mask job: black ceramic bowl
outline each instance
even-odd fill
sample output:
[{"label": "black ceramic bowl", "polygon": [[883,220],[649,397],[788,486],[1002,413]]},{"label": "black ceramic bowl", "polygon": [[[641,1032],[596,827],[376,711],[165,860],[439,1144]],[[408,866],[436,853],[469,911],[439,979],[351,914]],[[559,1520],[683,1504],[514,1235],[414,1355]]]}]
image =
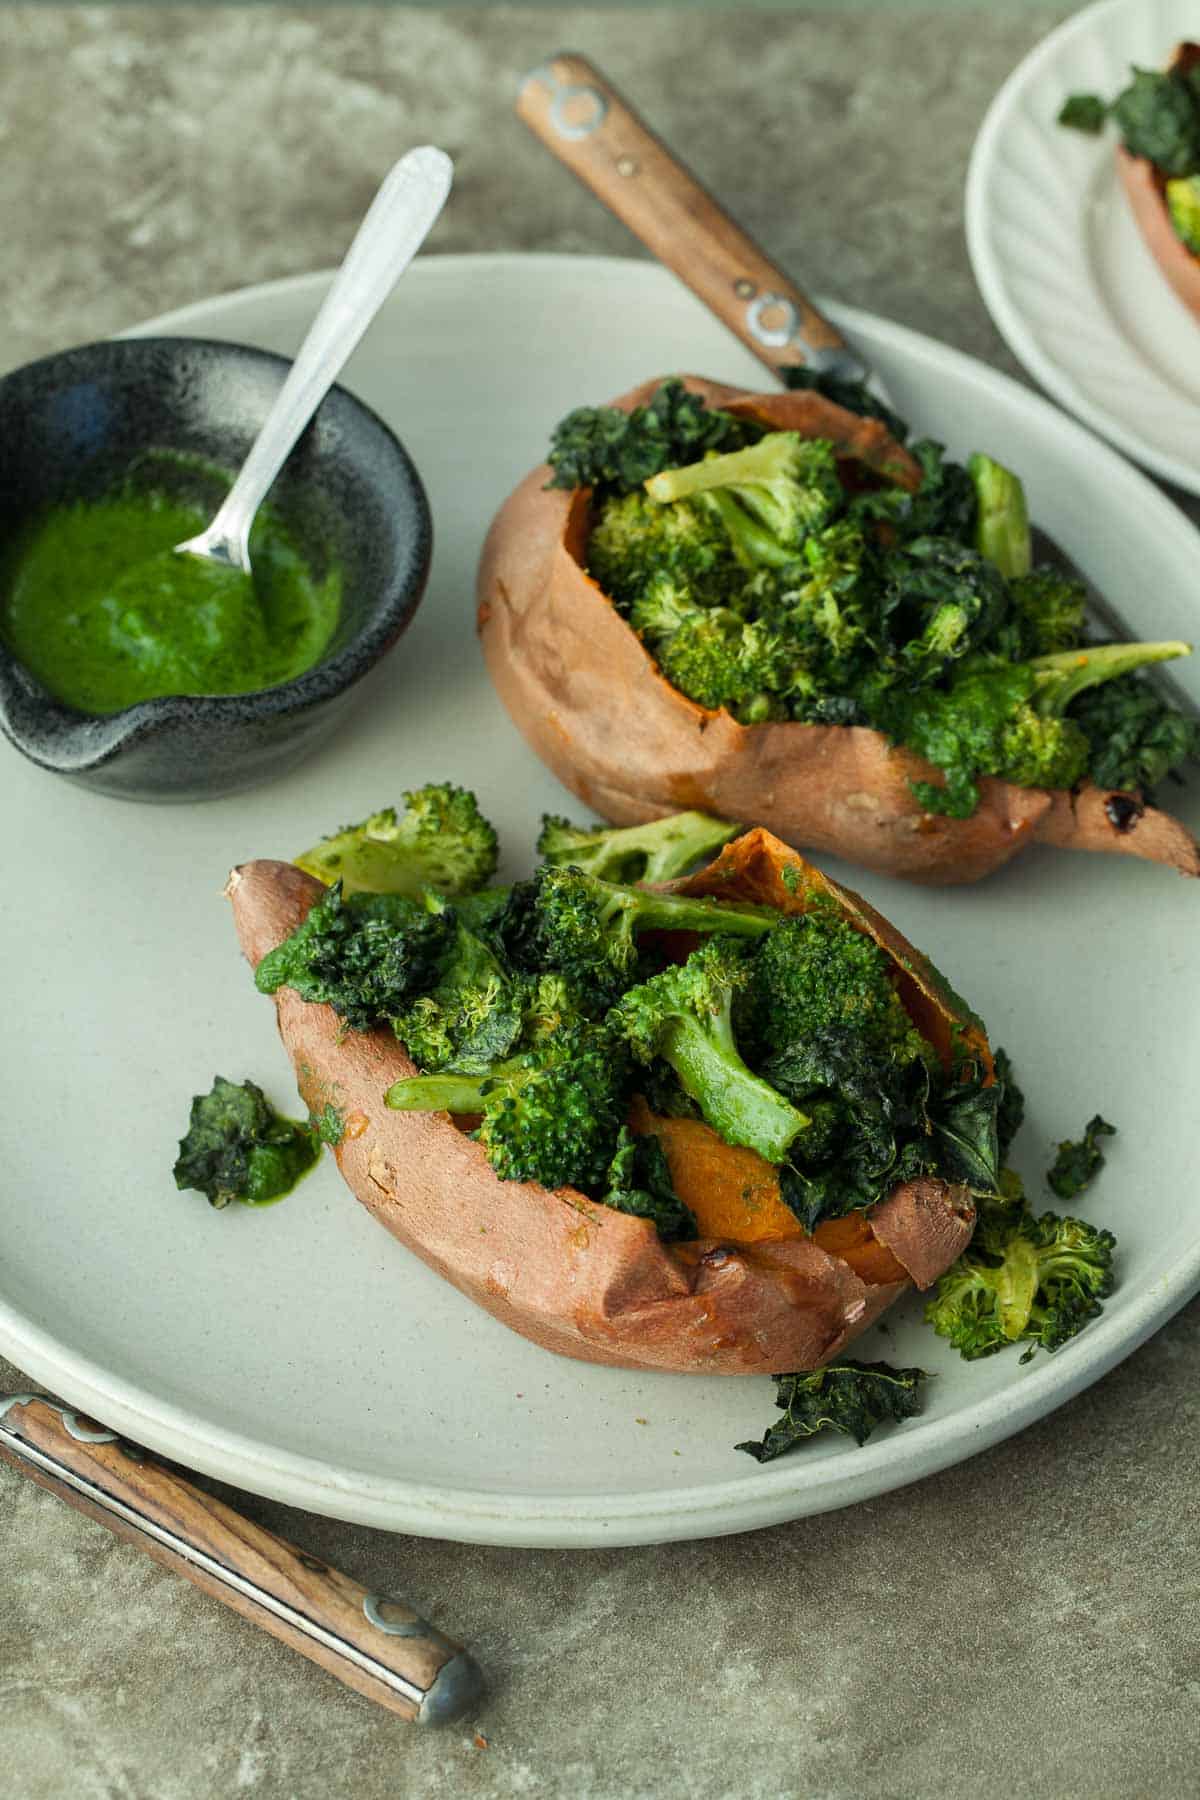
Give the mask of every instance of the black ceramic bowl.
[{"label": "black ceramic bowl", "polygon": [[[313,669],[282,685],[235,696],[154,698],[108,716],[87,716],[53,699],[0,643],[0,729],[33,762],[110,795],[166,801],[213,796],[264,782],[298,762],[320,743],[352,703],[354,686],[398,639],[413,615],[426,582],[432,542],[429,506],[419,476],[401,444],[379,418],[342,388],[333,388],[270,491],[271,504],[318,579],[335,565],[342,571],[342,612],[330,645]],[[56,503],[97,498],[151,452],[180,453],[237,471],[289,369],[288,360],[253,348],[198,339],[145,338],[93,343],[26,365],[0,380],[0,544]],[[214,509],[223,491],[197,496],[192,494]]]}]

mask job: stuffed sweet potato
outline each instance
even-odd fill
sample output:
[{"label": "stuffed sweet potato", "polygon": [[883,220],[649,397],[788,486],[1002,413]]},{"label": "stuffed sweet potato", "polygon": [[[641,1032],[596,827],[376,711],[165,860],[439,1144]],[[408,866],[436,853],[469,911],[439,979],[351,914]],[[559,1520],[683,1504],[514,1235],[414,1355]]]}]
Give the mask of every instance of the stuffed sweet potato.
[{"label": "stuffed sweet potato", "polygon": [[1191,77],[1194,91],[1195,150],[1189,173],[1173,175],[1146,154],[1139,154],[1120,143],[1116,153],[1120,178],[1140,232],[1172,288],[1187,307],[1200,319],[1200,43],[1186,42],[1179,45],[1170,60],[1169,72],[1182,78]]},{"label": "stuffed sweet potato", "polygon": [[[712,643],[717,619],[726,641],[763,643],[762,619],[738,617],[703,570],[681,602],[679,588],[619,606],[593,576],[596,497],[590,486],[550,487],[550,467],[533,470],[501,508],[486,539],[478,577],[478,627],[491,678],[516,724],[559,779],[608,820],[632,824],[690,806],[734,819],[754,818],[791,845],[836,853],[871,868],[931,885],[973,881],[1000,867],[1029,843],[1126,853],[1200,874],[1200,850],[1183,825],[1144,802],[1144,771],[1163,772],[1161,747],[1169,739],[1168,760],[1194,750],[1194,728],[1124,676],[1104,690],[1125,709],[1116,724],[1097,715],[1092,762],[1122,782],[1096,783],[1082,773],[1090,748],[1075,720],[1046,723],[1047,685],[1097,655],[1089,648],[1043,655],[1023,650],[1020,719],[991,765],[1015,768],[1022,781],[989,777],[980,752],[955,789],[933,757],[947,736],[934,704],[885,731],[862,722],[803,722],[797,715],[856,721],[866,716],[861,700],[813,688],[801,648],[793,657],[767,656],[760,690],[717,705],[694,655],[676,684],[669,678],[672,619],[700,620]],[[877,420],[862,418],[811,392],[751,394],[688,376],[681,389],[766,442],[807,440],[825,446],[864,523],[858,537],[877,561],[894,544],[903,507],[927,494],[928,469]],[[1015,608],[996,596],[999,577],[966,547],[927,535],[903,549],[910,569],[925,556],[924,592],[936,594],[946,566],[954,582],[972,556],[970,605],[990,614],[988,645],[1019,640]],[[923,637],[897,647],[892,661],[897,670],[932,641],[958,603],[939,612],[931,599]],[[964,651],[985,647],[965,630],[927,689],[938,705]],[[894,636],[905,610],[885,569],[872,602]],[[630,416],[666,391],[650,381],[612,404]],[[870,716],[894,717],[906,694],[897,679]],[[1130,647],[1145,661],[1187,649],[1186,645]],[[1064,785],[1034,785],[1029,776],[1051,767],[1067,773]],[[860,625],[859,692],[871,682],[861,671],[874,628]],[[1051,652],[1082,633],[1082,599],[1066,639],[1045,638]],[[702,460],[689,470],[685,496],[707,480]],[[803,542],[779,580],[801,567],[809,546]],[[635,493],[642,469],[635,467],[618,493]],[[646,484],[652,501],[662,497],[656,476]],[[682,691],[689,682],[710,704]],[[927,746],[927,757],[898,740]],[[1044,754],[1051,725],[1058,735]]]},{"label": "stuffed sweet potato", "polygon": [[[400,957],[377,895],[346,902],[295,865],[259,860],[234,870],[227,888],[242,949],[277,1002],[279,1029],[309,1109],[341,1120],[337,1163],[357,1198],[404,1244],[495,1317],[543,1347],[594,1362],[689,1373],[741,1374],[814,1368],[834,1356],[911,1284],[929,1288],[969,1242],[975,1213],[968,1183],[929,1161],[929,1095],[989,1097],[993,1060],[982,1027],[929,963],[858,896],[835,885],[767,832],[755,829],[728,845],[708,869],[655,890],[621,888],[568,868],[554,876],[556,904],[582,880],[605,900],[605,915],[645,903],[645,931],[603,1004],[615,999],[604,1024],[609,1060],[619,1060],[621,1030],[647,1059],[628,1063],[617,1159],[626,1172],[606,1198],[530,1180],[503,1106],[483,1124],[412,1098],[425,1082],[456,1084],[462,1075],[422,1076],[396,1030],[354,1012],[345,987],[327,986],[341,1008],[301,997],[302,969],[330,978],[330,948],[346,944],[344,907],[358,904],[371,933],[369,951],[390,981],[406,980],[429,941],[417,902],[388,898],[389,919],[406,921]],[[770,974],[747,985],[763,956],[789,954],[788,936],[814,939],[817,969],[829,969],[829,943],[850,945],[845,1005],[823,1037],[831,1068],[854,1040],[856,1010],[877,1006],[889,1069],[906,1060],[922,1121],[906,1149],[895,1135],[886,1156],[898,1173],[867,1206],[832,1205],[827,1146],[807,1167],[796,1147],[816,1131],[837,1080],[824,1065],[802,1083],[781,1010],[756,1019]],[[758,1034],[763,1068],[790,1070],[796,1107],[746,1068],[743,1088],[756,1117],[721,1136],[688,1100],[687,1075],[714,1055],[711,1042],[691,1061],[665,1034],[646,1050],[647,1019],[670,986],[723,957],[736,969],[750,1035]],[[437,931],[469,932],[478,969],[480,932],[529,971],[543,1013],[560,974],[543,959],[558,955],[554,933],[538,936],[538,882],[461,902],[458,915],[442,901],[427,903]],[[804,1129],[789,1139],[788,1169],[746,1146],[768,1119],[790,1114]],[[648,1182],[676,1208],[668,1235],[634,1173],[642,1145],[657,1146],[658,1172]],[[323,907],[343,936],[327,935],[308,961],[278,962]],[[427,1044],[442,972],[404,1015]],[[484,1095],[512,1068],[523,1079],[537,1051],[490,1066]],[[490,982],[493,1024],[503,1011],[493,996],[506,975],[497,959]],[[542,1040],[570,1041],[573,1028],[557,1019]],[[455,999],[446,1014],[457,1030],[470,1009]],[[588,1098],[569,1083],[565,1105],[578,1109]],[[459,1035],[456,1065],[477,1068]],[[582,980],[580,959],[566,968],[567,987]],[[554,1139],[554,1155],[575,1151]]]}]

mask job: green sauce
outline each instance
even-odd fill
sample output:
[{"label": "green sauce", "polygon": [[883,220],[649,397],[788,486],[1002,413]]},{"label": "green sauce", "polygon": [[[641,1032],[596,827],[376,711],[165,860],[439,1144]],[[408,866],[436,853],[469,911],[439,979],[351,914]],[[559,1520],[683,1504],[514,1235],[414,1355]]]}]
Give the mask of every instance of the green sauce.
[{"label": "green sauce", "polygon": [[0,637],[22,664],[57,698],[89,714],[108,714],[150,698],[172,695],[228,695],[268,688],[298,676],[318,661],[333,635],[340,609],[341,583],[337,570],[317,582],[276,515],[261,508],[251,538],[252,577],[193,556],[172,554],[173,545],[198,534],[209,523],[212,512],[166,492],[125,486],[93,502],[77,502],[47,513],[8,553],[0,580]]}]

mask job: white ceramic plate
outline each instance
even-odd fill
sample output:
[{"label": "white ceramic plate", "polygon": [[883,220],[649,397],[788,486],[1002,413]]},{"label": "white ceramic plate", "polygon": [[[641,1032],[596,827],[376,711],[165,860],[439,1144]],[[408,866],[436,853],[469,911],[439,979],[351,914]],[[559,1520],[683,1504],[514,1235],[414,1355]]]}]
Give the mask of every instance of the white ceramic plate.
[{"label": "white ceramic plate", "polygon": [[[489,688],[474,640],[472,572],[493,507],[543,449],[551,424],[575,403],[606,398],[652,372],[689,368],[754,386],[763,372],[677,283],[654,265],[616,260],[498,256],[425,258],[409,273],[350,366],[348,382],[401,432],[428,481],[437,527],[435,567],[423,609],[351,721],[310,765],[272,786],[224,801],[156,808],[90,796],[31,766],[0,744],[6,1021],[0,1151],[0,1348],[42,1382],[157,1450],[266,1495],[375,1525],[469,1541],[578,1546],[696,1537],[736,1531],[859,1500],[941,1468],[1013,1432],[1094,1380],[1170,1315],[1200,1283],[1193,1126],[1200,983],[1193,947],[1200,891],[1156,867],[1034,851],[978,890],[930,893],[874,878],[861,885],[916,943],[930,947],[1017,1058],[1031,1098],[1023,1161],[1033,1175],[1096,1108],[1123,1127],[1091,1207],[1121,1235],[1120,1286],[1101,1318],[1057,1356],[963,1364],[924,1327],[914,1299],[859,1345],[861,1353],[934,1369],[925,1415],[858,1448],[820,1441],[766,1469],[731,1448],[774,1418],[770,1381],[639,1375],[557,1359],[509,1333],[429,1272],[357,1207],[329,1162],[277,1208],[213,1213],[199,1196],[176,1193],[169,1173],[191,1096],[219,1073],[259,1079],[286,1111],[295,1094],[272,1018],[238,954],[221,889],[229,865],[257,855],[284,856],[428,778],[472,784],[501,829],[511,872],[529,866],[538,813],[575,806],[525,748]],[[963,453],[978,443],[1025,472],[1038,517],[1153,638],[1194,634],[1200,537],[1146,479],[1054,409],[983,366],[877,318],[833,309],[877,365],[901,409]],[[232,295],[159,320],[154,327],[294,351],[324,289],[315,276]]]},{"label": "white ceramic plate", "polygon": [[1096,139],[1056,125],[1056,113],[1067,94],[1089,90],[1110,98],[1129,82],[1130,66],[1161,67],[1178,40],[1200,37],[1200,0],[1104,0],[1065,22],[1024,59],[998,93],[984,120],[972,154],[966,190],[967,241],[975,274],[989,311],[1015,354],[1046,389],[1077,415],[1156,473],[1200,494],[1200,324],[1171,290],[1138,232],[1117,176],[1112,129]]}]

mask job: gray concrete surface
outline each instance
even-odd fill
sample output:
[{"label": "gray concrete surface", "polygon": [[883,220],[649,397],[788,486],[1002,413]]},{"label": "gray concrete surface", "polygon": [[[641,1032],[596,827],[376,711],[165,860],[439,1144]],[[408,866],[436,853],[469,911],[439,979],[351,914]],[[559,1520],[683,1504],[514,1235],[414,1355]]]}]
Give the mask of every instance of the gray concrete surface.
[{"label": "gray concrete surface", "polygon": [[[374,1586],[402,1593],[477,1648],[493,1689],[470,1727],[423,1735],[396,1723],[93,1525],[0,1466],[0,1790],[16,1799],[187,1800],[205,1796],[558,1796],[946,1800],[1002,1790],[1012,1800],[1168,1800],[1197,1793],[1196,1452],[1200,1382],[1200,1305],[1193,1305],[1107,1380],[1017,1440],[927,1482],[857,1509],[744,1537],[654,1549],[573,1554],[476,1549],[388,1537],[240,1496],[245,1509]],[[596,55],[755,232],[814,286],[890,315],[1013,369],[973,287],[962,238],[961,181],[974,131],[997,83],[1060,12],[1020,6],[958,16],[887,9],[770,15],[556,10],[12,9],[0,10],[0,366],[106,331],[206,293],[335,261],[380,171],[404,144],[433,136],[457,155],[458,190],[433,247],[628,251],[627,237],[509,119],[514,76],[568,42]],[[22,1386],[22,1375],[0,1362],[0,1390]]]}]

